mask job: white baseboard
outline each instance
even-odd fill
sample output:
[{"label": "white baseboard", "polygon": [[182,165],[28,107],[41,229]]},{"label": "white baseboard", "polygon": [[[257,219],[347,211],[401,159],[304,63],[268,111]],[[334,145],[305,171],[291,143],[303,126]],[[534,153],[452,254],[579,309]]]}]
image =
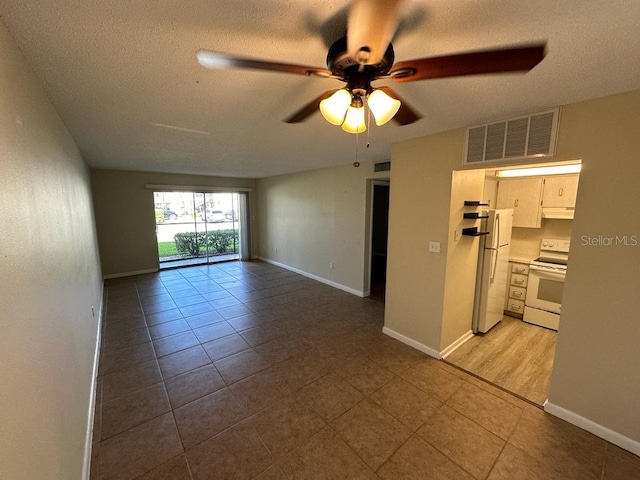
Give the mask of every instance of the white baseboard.
[{"label": "white baseboard", "polygon": [[103,278],[104,280],[111,279],[126,277],[146,274],[153,273],[157,273],[159,270],[156,268],[152,269],[148,269],[136,271],[104,275]]},{"label": "white baseboard", "polygon": [[474,336],[473,332],[470,330],[467,332],[443,350],[440,353],[443,359],[451,354],[465,343]]},{"label": "white baseboard", "polygon": [[426,354],[439,360],[442,359],[441,353],[434,349],[418,342],[412,339],[392,330],[387,327],[383,327],[383,333],[401,342]]},{"label": "white baseboard", "polygon": [[366,296],[364,291],[360,291],[316,275],[310,273],[264,257],[258,257],[258,259],[304,276],[339,289],[357,296],[362,297]]},{"label": "white baseboard", "polygon": [[97,380],[101,342],[101,337],[104,306],[104,286],[103,288],[100,307],[98,310],[97,335],[93,363],[92,379],[89,403],[89,407],[87,415],[87,425],[86,429],[84,453],[82,476],[82,480],[89,480],[90,476],[92,455],[93,437],[93,430],[95,419],[95,413],[97,386]]},{"label": "white baseboard", "polygon": [[589,432],[615,445],[636,455],[640,456],[640,443],[608,428],[594,422],[573,412],[551,403],[547,400],[544,404],[544,410],[549,413]]}]

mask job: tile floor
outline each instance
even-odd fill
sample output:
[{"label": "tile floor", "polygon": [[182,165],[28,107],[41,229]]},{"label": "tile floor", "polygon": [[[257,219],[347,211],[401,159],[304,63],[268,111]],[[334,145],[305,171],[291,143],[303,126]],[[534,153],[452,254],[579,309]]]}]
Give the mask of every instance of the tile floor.
[{"label": "tile floor", "polygon": [[262,262],[232,263],[193,267],[107,282],[93,449],[91,480],[316,479],[640,479],[639,458],[449,365],[426,356],[382,334],[384,304],[354,296]]}]

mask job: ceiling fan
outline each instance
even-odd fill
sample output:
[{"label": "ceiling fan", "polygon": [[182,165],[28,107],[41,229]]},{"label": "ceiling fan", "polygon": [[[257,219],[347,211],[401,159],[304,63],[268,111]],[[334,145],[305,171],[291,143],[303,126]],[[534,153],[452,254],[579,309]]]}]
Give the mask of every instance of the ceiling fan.
[{"label": "ceiling fan", "polygon": [[347,36],[337,40],[330,46],[327,57],[327,68],[275,62],[230,55],[207,50],[199,50],[196,54],[197,61],[204,67],[212,69],[229,68],[246,68],[336,79],[345,83],[343,88],[329,90],[323,93],[286,119],[287,124],[302,122],[319,109],[326,120],[350,133],[361,133],[366,129],[365,114],[365,104],[373,115],[377,125],[381,125],[392,119],[401,125],[410,124],[420,119],[420,115],[412,109],[390,88],[385,86],[373,87],[372,82],[384,79],[390,79],[396,82],[404,82],[479,74],[529,71],[543,59],[545,54],[545,43],[541,43],[510,48],[493,49],[411,60],[394,63],[395,57],[391,41],[397,26],[397,11],[400,0],[355,0],[350,10],[347,26]]}]

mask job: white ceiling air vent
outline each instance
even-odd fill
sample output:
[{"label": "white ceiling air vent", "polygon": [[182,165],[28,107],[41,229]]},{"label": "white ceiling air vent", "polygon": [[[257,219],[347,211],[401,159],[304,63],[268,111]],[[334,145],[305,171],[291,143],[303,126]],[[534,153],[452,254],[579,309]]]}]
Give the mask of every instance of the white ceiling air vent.
[{"label": "white ceiling air vent", "polygon": [[487,163],[497,163],[520,158],[545,157],[554,155],[556,142],[559,113],[559,107],[552,110],[484,125],[467,128],[464,161],[464,165],[475,165]]},{"label": "white ceiling air vent", "polygon": [[374,163],[374,172],[389,171],[391,170],[391,163],[389,162],[382,162],[378,163]]}]

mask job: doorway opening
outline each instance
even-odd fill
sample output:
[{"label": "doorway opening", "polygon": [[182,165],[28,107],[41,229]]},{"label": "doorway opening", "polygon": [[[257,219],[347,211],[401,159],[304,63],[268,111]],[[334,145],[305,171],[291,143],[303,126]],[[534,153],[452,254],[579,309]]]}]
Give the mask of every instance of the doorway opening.
[{"label": "doorway opening", "polygon": [[389,202],[390,184],[386,181],[372,181],[372,188],[371,213],[371,237],[370,260],[370,271],[369,298],[383,302],[384,300],[386,286],[387,258],[388,223],[389,215]]},{"label": "doorway opening", "polygon": [[248,245],[246,231],[248,227],[246,209],[246,194],[233,192],[154,191],[154,202],[159,264],[161,269],[203,264],[240,259],[248,256]]},{"label": "doorway opening", "polygon": [[[545,266],[545,270],[566,268],[579,178],[579,173],[561,174],[497,175],[496,167],[481,171],[485,175],[462,175],[459,182],[454,181],[452,188],[469,200],[478,200],[480,205],[466,208],[460,227],[477,227],[479,232],[487,232],[483,238],[465,238],[478,244],[477,270],[469,265],[469,271],[476,271],[474,315],[494,319],[483,327],[463,335],[454,349],[446,354],[445,361],[494,384],[531,402],[541,406],[547,398],[554,361],[557,332],[560,322],[561,292],[564,280],[546,284],[540,289],[535,281],[535,266],[550,255],[556,265]],[[512,227],[506,241],[495,226],[495,218],[502,214],[512,216]],[[545,308],[544,318],[555,317],[555,322],[539,322],[538,308]],[[538,307],[541,295],[546,300],[553,298],[555,309],[549,307],[550,301],[545,302],[543,307]],[[456,232],[454,238],[466,240]],[[543,164],[533,164],[526,167],[538,167]],[[477,261],[469,256],[469,263]],[[561,166],[570,162],[555,163]],[[547,248],[553,251],[546,255]],[[515,168],[525,168],[524,164]]]}]

